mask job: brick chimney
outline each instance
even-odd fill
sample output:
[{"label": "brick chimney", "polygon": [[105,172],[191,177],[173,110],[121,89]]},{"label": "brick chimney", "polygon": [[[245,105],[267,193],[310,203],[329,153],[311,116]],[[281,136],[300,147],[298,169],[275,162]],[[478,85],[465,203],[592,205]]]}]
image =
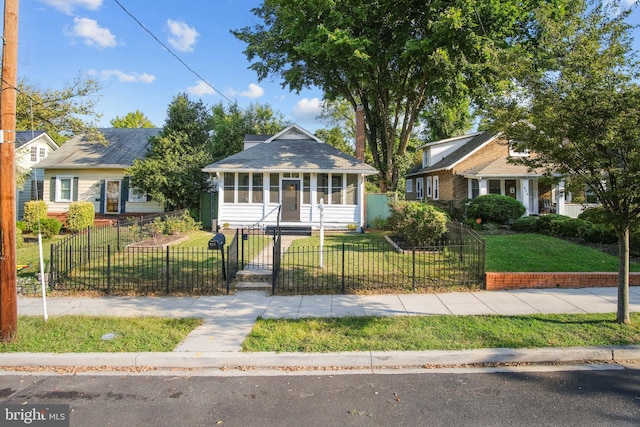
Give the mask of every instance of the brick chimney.
[{"label": "brick chimney", "polygon": [[365,128],[365,114],[362,105],[358,105],[356,109],[355,120],[356,129],[355,140],[355,155],[358,160],[364,162],[365,145],[366,141]]}]

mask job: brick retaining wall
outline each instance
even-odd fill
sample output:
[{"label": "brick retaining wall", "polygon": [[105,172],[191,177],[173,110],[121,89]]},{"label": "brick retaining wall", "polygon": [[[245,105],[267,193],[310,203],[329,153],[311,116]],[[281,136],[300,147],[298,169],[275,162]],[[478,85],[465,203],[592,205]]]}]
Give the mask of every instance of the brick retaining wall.
[{"label": "brick retaining wall", "polygon": [[[599,287],[616,287],[618,284],[618,273],[593,273],[589,272],[581,273],[571,272],[561,273],[546,273],[542,272],[530,273],[525,273],[511,272],[507,273],[497,272],[487,272],[485,276],[486,286],[486,290],[502,290],[532,288],[576,288]],[[630,285],[640,285],[640,273],[630,273],[629,281]]]}]

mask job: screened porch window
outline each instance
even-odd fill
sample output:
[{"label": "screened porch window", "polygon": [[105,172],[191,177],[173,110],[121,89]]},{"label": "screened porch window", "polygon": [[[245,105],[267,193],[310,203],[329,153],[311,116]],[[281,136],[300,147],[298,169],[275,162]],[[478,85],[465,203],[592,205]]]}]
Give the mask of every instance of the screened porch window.
[{"label": "screened porch window", "polygon": [[225,172],[224,175],[224,203],[234,203],[235,183],[235,173]]},{"label": "screened porch window", "polygon": [[320,203],[320,199],[324,199],[324,203],[328,203],[329,181],[328,174],[318,174],[317,181],[317,203]]},{"label": "screened porch window", "polygon": [[280,192],[279,173],[270,173],[269,194],[269,202],[275,204],[279,203],[279,190]]},{"label": "screened porch window", "polygon": [[263,173],[254,173],[252,176],[252,203],[263,203]]}]

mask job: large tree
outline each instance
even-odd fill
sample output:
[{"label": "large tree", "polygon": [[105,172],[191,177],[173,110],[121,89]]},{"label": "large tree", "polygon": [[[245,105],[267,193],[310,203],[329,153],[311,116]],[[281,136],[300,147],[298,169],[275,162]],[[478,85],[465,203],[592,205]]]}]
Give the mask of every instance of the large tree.
[{"label": "large tree", "polygon": [[115,128],[154,128],[154,125],[141,111],[137,110],[134,112],[128,112],[125,116],[121,117],[117,116],[110,121],[111,126]]},{"label": "large tree", "polygon": [[210,131],[209,116],[206,106],[200,101],[191,101],[186,94],[178,94],[169,106],[164,128],[158,136],[152,138],[150,151],[144,159],[136,159],[127,172],[131,179],[133,186],[143,189],[156,200],[166,203],[168,209],[196,209],[199,205],[200,194],[208,189],[208,185],[205,174],[200,170],[211,161],[211,148],[209,144],[209,135]]},{"label": "large tree", "polygon": [[[487,85],[500,75],[500,58],[504,52],[523,45],[537,35],[534,9],[544,2],[508,0],[407,0],[386,1],[352,0],[317,0],[309,3],[296,0],[266,0],[253,12],[262,23],[232,31],[236,37],[248,44],[245,52],[260,80],[272,75],[282,78],[283,86],[298,92],[305,87],[320,86],[328,100],[343,96],[355,110],[361,104],[365,113],[367,142],[379,174],[381,191],[394,190],[400,175],[398,164],[405,155],[413,129],[426,105],[437,101],[456,106],[453,101],[462,98],[475,99]],[[562,10],[567,0],[548,0],[549,4]]]},{"label": "large tree", "polygon": [[94,110],[103,86],[96,80],[79,75],[61,89],[42,89],[23,80],[19,80],[16,104],[16,130],[44,130],[55,141],[60,144],[72,136],[82,133],[90,133],[94,139],[102,141],[102,137],[97,132],[97,123],[102,116]]},{"label": "large tree", "polygon": [[617,320],[622,323],[629,323],[629,230],[640,222],[640,87],[637,82],[640,72],[631,48],[630,27],[625,21],[629,11],[622,12],[611,4],[604,6],[599,3],[582,3],[582,13],[576,19],[564,22],[551,19],[547,20],[541,41],[544,55],[519,63],[521,73],[510,92],[495,101],[490,111],[495,129],[504,131],[518,151],[529,150],[535,155],[520,160],[531,167],[544,168],[549,174],[569,181],[572,185],[593,191],[618,235],[619,249],[618,304]]}]

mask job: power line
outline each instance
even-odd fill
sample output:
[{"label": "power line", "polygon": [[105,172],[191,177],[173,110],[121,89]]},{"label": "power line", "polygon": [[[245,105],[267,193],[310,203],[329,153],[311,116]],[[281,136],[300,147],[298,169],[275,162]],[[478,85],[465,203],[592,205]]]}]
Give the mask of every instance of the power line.
[{"label": "power line", "polygon": [[175,53],[166,45],[151,31],[139,20],[121,4],[119,0],[114,0],[115,3],[128,15],[145,31],[158,43],[180,62],[186,68],[208,86],[225,99],[231,104],[235,104],[235,101],[233,101],[218,90],[197,72],[193,69],[187,64]]}]

